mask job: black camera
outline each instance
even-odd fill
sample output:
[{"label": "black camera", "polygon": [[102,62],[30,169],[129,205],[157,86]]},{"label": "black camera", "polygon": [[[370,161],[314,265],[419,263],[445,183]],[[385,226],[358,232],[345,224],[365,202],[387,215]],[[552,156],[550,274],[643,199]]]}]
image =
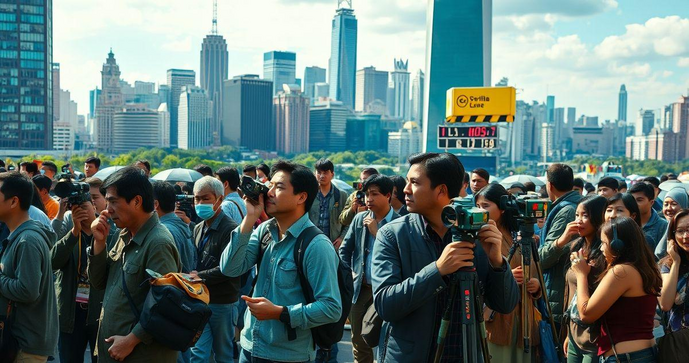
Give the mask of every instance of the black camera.
[{"label": "black camera", "polygon": [[176,194],[176,202],[179,203],[177,209],[184,212],[189,218],[192,218],[194,211],[194,196],[185,194]]},{"label": "black camera", "polygon": [[75,181],[74,175],[68,173],[58,174],[56,178],[58,181],[55,186],[54,191],[55,195],[63,199],[67,198],[70,206],[80,205],[88,201],[91,201],[90,190],[90,185],[87,183]]},{"label": "black camera", "polygon": [[70,164],[68,163],[66,164],[65,164],[61,167],[61,171],[63,174],[67,174],[71,173],[69,171]]},{"label": "black camera", "polygon": [[355,197],[357,201],[357,202],[360,206],[364,206],[365,204],[365,192],[357,189]]},{"label": "black camera", "polygon": [[458,198],[454,198],[451,203],[443,208],[441,218],[444,225],[449,228],[456,228],[459,230],[467,232],[477,232],[484,225],[488,222],[489,213],[485,210],[474,206],[471,199]]},{"label": "black camera", "polygon": [[249,176],[243,175],[239,187],[243,194],[253,201],[258,203],[261,193],[264,197],[264,203],[267,198],[267,194],[269,190],[269,188],[261,182],[257,181]]},{"label": "black camera", "polygon": [[517,219],[524,220],[534,220],[546,217],[551,205],[551,200],[540,198],[539,194],[531,193],[529,194],[516,196],[510,195],[502,195],[500,201],[500,209],[502,210],[509,211],[515,215]]},{"label": "black camera", "polygon": [[363,183],[361,182],[353,182],[352,185],[355,190],[361,190],[363,187]]}]

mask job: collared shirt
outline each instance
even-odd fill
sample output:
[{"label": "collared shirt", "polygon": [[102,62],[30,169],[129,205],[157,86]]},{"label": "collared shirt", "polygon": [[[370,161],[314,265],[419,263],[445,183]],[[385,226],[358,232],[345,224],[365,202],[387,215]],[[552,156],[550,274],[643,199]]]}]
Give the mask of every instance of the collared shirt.
[{"label": "collared shirt", "polygon": [[278,320],[258,320],[248,312],[244,316],[245,326],[241,334],[241,347],[252,353],[253,357],[271,360],[302,362],[316,359],[310,328],[338,321],[342,313],[341,296],[338,288],[337,275],[338,258],[332,244],[326,236],[320,235],[315,238],[304,253],[304,272],[312,289],[316,302],[307,304],[298,278],[294,255],[295,244],[300,232],[314,225],[306,214],[298,220],[280,237],[276,220],[266,221],[250,234],[242,234],[239,227],[232,232],[231,241],[222,254],[220,266],[223,273],[228,276],[240,276],[256,265],[263,233],[271,233],[272,241],[265,251],[257,277],[253,297],[264,297],[276,305],[287,306],[289,313],[291,326],[297,330],[297,340],[288,341],[288,332],[283,323]]},{"label": "collared shirt", "polygon": [[[367,285],[371,285],[371,273],[372,258],[373,244],[377,236],[370,234],[372,233],[367,232],[367,237],[365,251],[365,277]],[[378,230],[391,221],[394,213],[394,211],[391,207],[388,213],[381,221],[377,223]]]},{"label": "collared shirt", "polygon": [[234,221],[240,225],[242,220],[246,214],[246,206],[244,201],[237,192],[232,192],[225,197],[221,205],[222,210],[226,214]]},{"label": "collared shirt", "polygon": [[331,188],[327,195],[323,196],[320,190],[317,194],[320,204],[318,223],[318,227],[326,236],[330,236],[330,215],[331,211],[330,209],[329,202],[332,197],[333,193],[333,187],[331,184]]},{"label": "collared shirt", "polygon": [[167,228],[172,235],[175,243],[177,247],[182,265],[182,272],[188,273],[189,272],[196,269],[196,264],[197,260],[196,253],[196,249],[193,244],[191,231],[188,225],[181,220],[175,213],[169,213],[160,217],[160,223]]}]

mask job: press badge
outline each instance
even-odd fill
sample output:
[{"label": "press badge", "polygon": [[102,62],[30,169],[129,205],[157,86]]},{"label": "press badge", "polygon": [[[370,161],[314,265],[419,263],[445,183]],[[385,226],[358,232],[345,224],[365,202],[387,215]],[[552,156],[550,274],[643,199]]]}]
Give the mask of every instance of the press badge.
[{"label": "press badge", "polygon": [[76,298],[76,302],[79,303],[83,303],[87,304],[89,301],[89,291],[90,287],[88,283],[79,283],[77,289]]}]

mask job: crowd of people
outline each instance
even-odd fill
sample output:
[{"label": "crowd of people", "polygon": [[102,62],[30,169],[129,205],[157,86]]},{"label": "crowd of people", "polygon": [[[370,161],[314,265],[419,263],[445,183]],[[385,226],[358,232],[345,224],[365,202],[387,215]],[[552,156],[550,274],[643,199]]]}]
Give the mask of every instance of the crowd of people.
[{"label": "crowd of people", "polygon": [[[116,171],[103,180],[94,177],[101,167],[98,157],[88,157],[80,174],[68,166],[63,171],[84,187],[83,198],[57,198],[55,188],[61,175],[54,162],[22,162],[17,170],[0,163],[0,310],[6,311],[0,330],[18,345],[16,354],[2,361],[45,362],[59,356],[61,362],[83,362],[88,347],[91,362],[338,362],[338,344],[321,344],[322,328],[342,329],[338,322],[347,317],[355,362],[434,362],[444,313],[449,310],[452,319],[443,341],[441,362],[462,362],[464,352],[461,316],[466,313],[464,304],[451,304],[455,272],[466,268],[476,270],[488,349],[494,362],[544,362],[544,346],[555,343],[569,362],[656,362],[658,337],[687,327],[685,309],[689,267],[689,197],[681,183],[661,195],[660,178],[650,177],[630,184],[611,177],[601,178],[596,186],[576,177],[566,164],[552,164],[539,191],[533,182],[504,185],[490,182],[490,174],[482,168],[466,172],[459,158],[449,153],[424,153],[411,156],[406,176],[385,176],[373,168],[363,168],[353,192],[348,193],[334,185],[335,165],[328,159],[318,160],[313,169],[287,161],[237,168],[228,166],[214,170],[203,164],[194,169],[204,176],[192,183],[150,180],[151,163],[143,159]],[[208,287],[211,318],[191,347],[177,352],[145,329],[136,313],[146,310],[150,273],[180,272]],[[485,211],[488,219],[471,241],[456,241],[441,216],[444,208],[459,198]],[[547,215],[532,226],[535,235],[524,236],[520,217],[503,203],[506,197],[532,193],[551,202]],[[526,268],[520,242],[525,237],[536,240],[533,260],[540,268]],[[538,329],[546,311],[553,316],[555,340]],[[242,177],[268,187],[255,195],[241,191]],[[662,176],[673,184],[676,175]]]}]

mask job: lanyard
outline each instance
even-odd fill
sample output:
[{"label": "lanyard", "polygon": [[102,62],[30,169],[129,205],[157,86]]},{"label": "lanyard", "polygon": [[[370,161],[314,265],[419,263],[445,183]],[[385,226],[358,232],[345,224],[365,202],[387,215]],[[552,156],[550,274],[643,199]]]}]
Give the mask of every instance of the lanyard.
[{"label": "lanyard", "polygon": [[199,248],[199,252],[203,252],[203,250],[208,241],[210,237],[209,233],[207,232],[210,232],[210,227],[204,234],[204,236],[201,241],[198,248]]}]

